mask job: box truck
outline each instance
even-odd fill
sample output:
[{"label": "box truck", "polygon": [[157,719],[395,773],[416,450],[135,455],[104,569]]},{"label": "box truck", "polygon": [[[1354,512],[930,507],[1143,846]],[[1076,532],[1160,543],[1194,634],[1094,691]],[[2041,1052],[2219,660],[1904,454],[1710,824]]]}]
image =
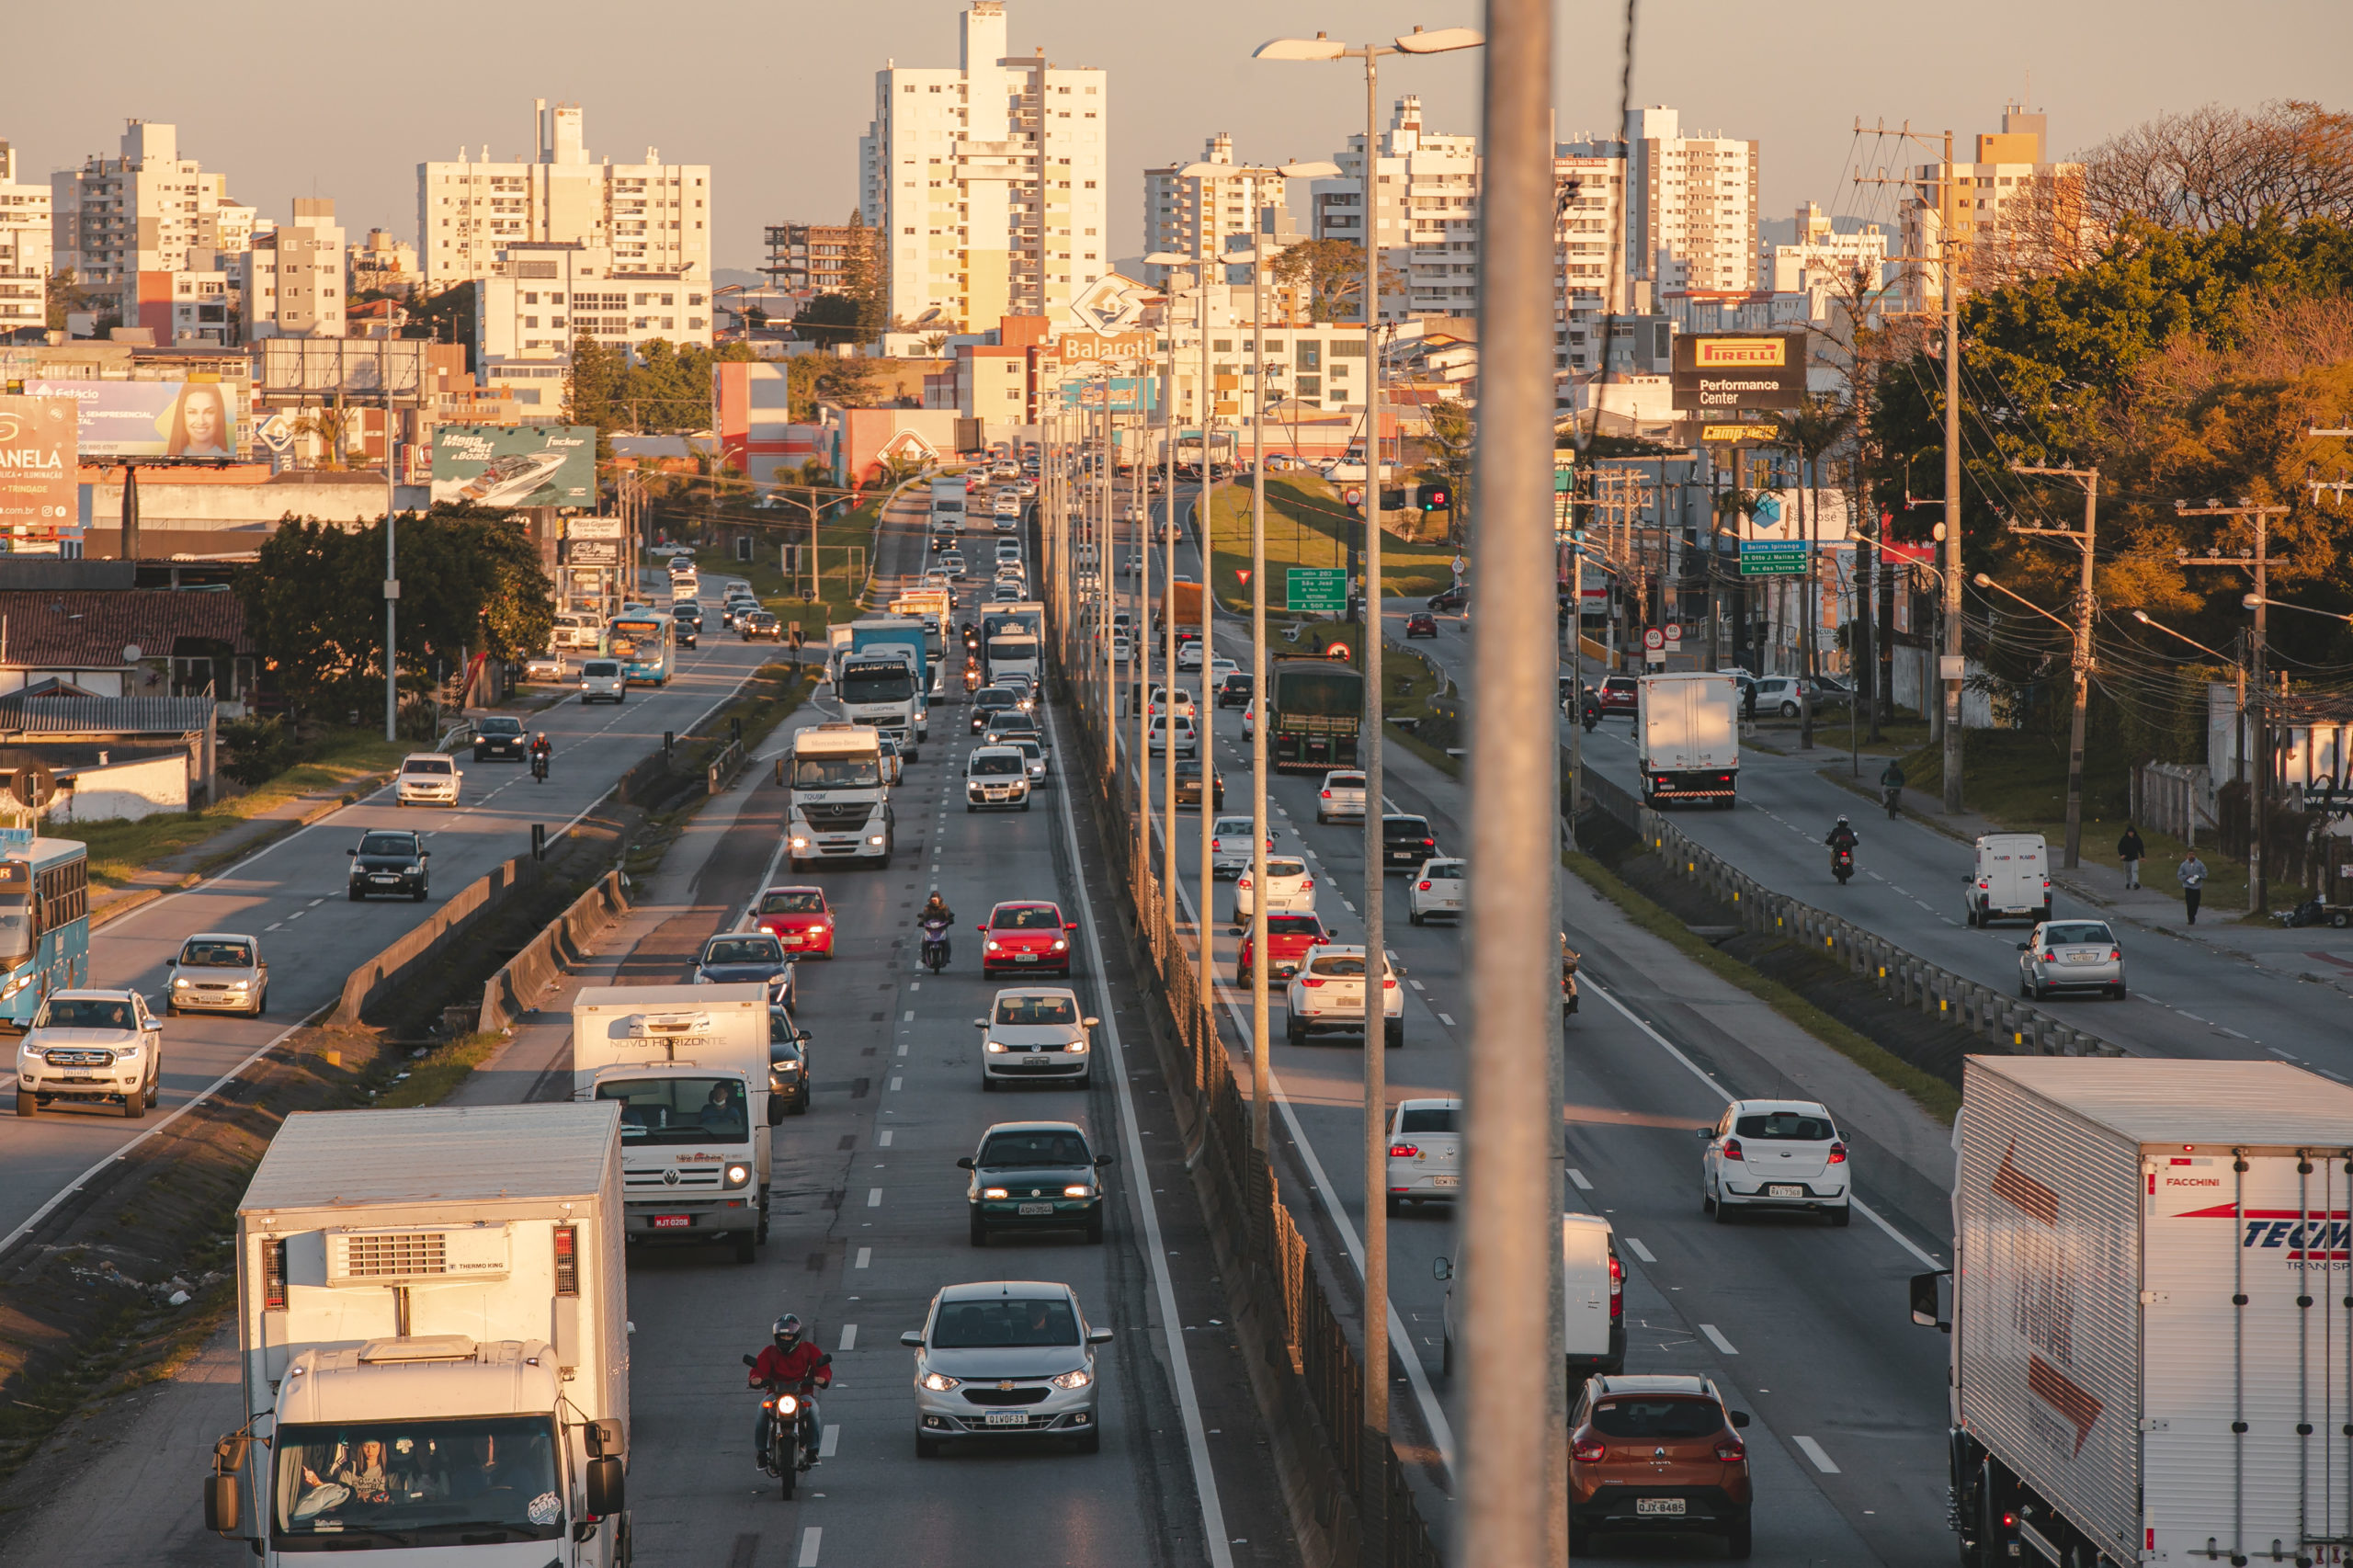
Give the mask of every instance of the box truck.
[{"label": "box truck", "polygon": [[965,481],[961,476],[934,478],[930,484],[929,515],[931,528],[939,534],[951,535],[961,531],[966,523],[968,494]]},{"label": "box truck", "polygon": [[1688,802],[1731,809],[1734,804],[1739,756],[1740,692],[1733,676],[1710,672],[1645,674],[1637,681],[1636,749],[1643,801],[1651,805]]},{"label": "box truck", "polygon": [[882,772],[879,733],[872,726],[830,722],[796,732],[789,756],[779,759],[779,773],[790,792],[786,848],[791,869],[798,871],[812,861],[826,858],[867,859],[889,869],[894,831],[893,814]]},{"label": "box truck", "polygon": [[2348,1195],[2353,1193],[2353,1089],[2281,1062],[1970,1057],[1955,1130],[1954,1268],[1913,1278],[1913,1319],[1949,1332],[1950,1512],[1964,1564],[2343,1563],[2353,1547],[2353,1298],[2347,1295]]},{"label": "box truck", "polygon": [[1266,732],[1271,742],[1270,763],[1278,770],[1319,771],[1357,767],[1364,702],[1364,676],[1349,665],[1312,656],[1278,654],[1270,672],[1264,707]]},{"label": "box truck", "polygon": [[771,1165],[767,1129],[781,1121],[783,1105],[770,1096],[767,987],[750,983],[693,985],[584,987],[577,994],[573,1014],[573,1090],[574,1100],[620,1103],[627,1237],[631,1242],[729,1243],[738,1263],[749,1263],[769,1231]]},{"label": "box truck", "polygon": [[630,1433],[620,1106],[609,1102],[291,1114],[278,1131],[236,1211],[234,1269],[246,1424],[217,1441],[203,1499],[208,1528],[243,1540],[271,1568],[377,1556],[385,1562],[625,1564],[632,1550],[623,1493]]}]

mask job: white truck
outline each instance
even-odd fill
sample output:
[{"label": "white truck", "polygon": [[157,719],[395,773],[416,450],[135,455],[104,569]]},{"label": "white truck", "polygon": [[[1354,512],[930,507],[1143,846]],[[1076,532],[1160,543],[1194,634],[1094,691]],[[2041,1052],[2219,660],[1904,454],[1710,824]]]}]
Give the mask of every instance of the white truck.
[{"label": "white truck", "polygon": [[752,1263],[756,1245],[768,1239],[772,1157],[767,1130],[781,1121],[783,1104],[769,1094],[769,1028],[767,986],[754,983],[582,988],[573,1011],[573,1094],[575,1100],[620,1103],[627,1238],[633,1243],[728,1243],[738,1263]]},{"label": "white truck", "polygon": [[2347,1298],[2348,1196],[2353,1187],[2353,1089],[2279,1062],[1971,1056],[1955,1130],[1954,1268],[1913,1278],[1913,1319],[1950,1333],[1950,1516],[1966,1568],[2038,1562],[2072,1568],[2135,1563],[2344,1563],[2353,1540],[2353,1478],[2346,1461],[2353,1401],[2353,1302]]},{"label": "white truck", "polygon": [[781,760],[781,773],[790,793],[786,834],[788,859],[795,871],[818,859],[838,858],[872,860],[887,870],[893,847],[894,819],[882,768],[879,733],[873,726],[830,722],[803,729],[794,734],[790,755]]},{"label": "white truck", "polygon": [[1733,676],[1709,672],[1679,672],[1647,675],[1639,678],[1635,738],[1643,801],[1653,805],[1689,802],[1733,808],[1739,760],[1740,694]]},{"label": "white truck", "polygon": [[236,1211],[235,1263],[245,1425],[217,1441],[203,1501],[208,1528],[245,1541],[268,1568],[353,1562],[517,1564],[616,1568],[631,1560],[631,1525],[623,1496],[631,1424],[620,1106],[564,1104],[297,1113],[279,1127]]},{"label": "white truck", "polygon": [[1980,835],[1973,842],[1973,868],[1964,878],[1965,917],[1970,927],[1988,926],[1996,920],[2021,918],[2036,924],[2052,918],[2052,903],[2046,840],[2038,834],[1995,834]]},{"label": "white truck", "polygon": [[929,525],[936,535],[954,536],[965,528],[968,503],[968,493],[964,478],[959,476],[936,478],[930,482]]}]

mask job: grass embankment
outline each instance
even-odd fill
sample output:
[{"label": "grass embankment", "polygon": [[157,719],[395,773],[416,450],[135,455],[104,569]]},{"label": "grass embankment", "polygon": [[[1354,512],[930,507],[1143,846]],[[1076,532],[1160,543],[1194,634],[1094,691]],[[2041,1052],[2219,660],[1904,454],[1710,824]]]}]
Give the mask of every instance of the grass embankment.
[{"label": "grass embankment", "polygon": [[[765,607],[776,612],[787,626],[799,619],[808,640],[822,644],[819,628],[853,619],[866,611],[859,600],[874,565],[875,534],[886,492],[843,513],[830,514],[816,528],[816,546],[821,570],[818,599],[808,599],[809,577],[806,559],[810,535],[805,514],[781,513],[786,520],[758,540],[752,562],[712,558],[709,569],[715,574],[744,577]],[[803,564],[797,574],[789,574],[781,568],[781,545],[800,545]]]},{"label": "grass embankment", "polygon": [[[1350,549],[1362,541],[1364,521],[1349,512],[1332,485],[1316,475],[1287,473],[1267,477],[1267,589],[1270,612],[1279,613],[1285,598],[1287,567],[1347,567]],[[1251,563],[1251,489],[1246,483],[1221,486],[1212,501],[1211,578],[1222,606],[1245,613],[1250,604],[1250,590],[1243,576]],[[1415,542],[1383,528],[1382,584],[1387,596],[1427,596],[1450,585],[1455,548],[1442,543]]]}]

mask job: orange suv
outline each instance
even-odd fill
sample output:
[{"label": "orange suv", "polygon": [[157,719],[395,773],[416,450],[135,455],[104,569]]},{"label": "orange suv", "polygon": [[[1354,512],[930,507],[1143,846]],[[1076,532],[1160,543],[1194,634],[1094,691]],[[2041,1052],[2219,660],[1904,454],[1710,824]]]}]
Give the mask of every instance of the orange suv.
[{"label": "orange suv", "polygon": [[1683,1375],[1606,1375],[1588,1379],[1572,1417],[1569,1506],[1572,1556],[1584,1554],[1594,1536],[1624,1532],[1716,1534],[1724,1537],[1731,1559],[1751,1556],[1751,1486],[1745,1444],[1738,1430],[1750,1423],[1747,1413],[1728,1410],[1712,1379]]}]

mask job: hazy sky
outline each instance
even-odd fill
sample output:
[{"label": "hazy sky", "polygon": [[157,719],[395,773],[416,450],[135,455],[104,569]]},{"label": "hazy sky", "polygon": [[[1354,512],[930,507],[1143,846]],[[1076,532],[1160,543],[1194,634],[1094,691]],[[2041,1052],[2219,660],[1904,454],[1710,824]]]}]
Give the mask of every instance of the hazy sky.
[{"label": "hazy sky", "polygon": [[[885,62],[952,65],[961,0],[717,0],[681,8],[588,0],[551,6],[423,0],[391,9],[241,0],[197,13],[144,0],[120,0],[95,14],[51,4],[12,17],[0,127],[30,180],[116,148],[125,116],[177,122],[182,153],[229,176],[231,195],[283,222],[294,195],[329,195],[354,241],[376,224],[414,239],[416,163],[487,143],[503,159],[529,150],[533,97],[582,103],[591,154],[634,162],[651,143],[668,160],[714,165],[717,267],[751,268],[764,261],[763,224],[842,219],[856,203],[856,144],[871,114],[872,72]],[[2353,58],[2353,5],[2344,0],[2261,0],[2238,7],[2165,0],[1982,0],[1966,9],[1895,5],[1864,12],[1815,1],[1643,0],[1634,73],[1635,101],[1677,106],[1688,130],[1759,140],[1764,215],[1778,218],[1809,199],[1836,212],[1884,211],[1886,199],[1847,184],[1856,118],[1970,134],[1996,128],[2005,99],[2030,95],[2063,153],[2165,109],[2299,97],[2345,108],[2344,72]],[[1483,7],[1461,0],[1199,0],[1178,7],[1124,0],[1008,0],[1012,51],[1111,72],[1114,255],[1141,250],[1142,166],[1196,156],[1209,133],[1230,130],[1244,159],[1327,158],[1363,118],[1359,66],[1252,62],[1250,49],[1269,37],[1329,28],[1358,42],[1422,26],[1479,25]],[[1622,6],[1573,0],[1557,10],[1556,97],[1561,134],[1606,130],[1616,118]],[[1432,130],[1477,130],[1478,54],[1385,62],[1381,97],[1419,92]],[[1933,18],[1949,28],[1941,44],[1925,35]],[[1867,162],[1905,162],[1892,146]]]}]

